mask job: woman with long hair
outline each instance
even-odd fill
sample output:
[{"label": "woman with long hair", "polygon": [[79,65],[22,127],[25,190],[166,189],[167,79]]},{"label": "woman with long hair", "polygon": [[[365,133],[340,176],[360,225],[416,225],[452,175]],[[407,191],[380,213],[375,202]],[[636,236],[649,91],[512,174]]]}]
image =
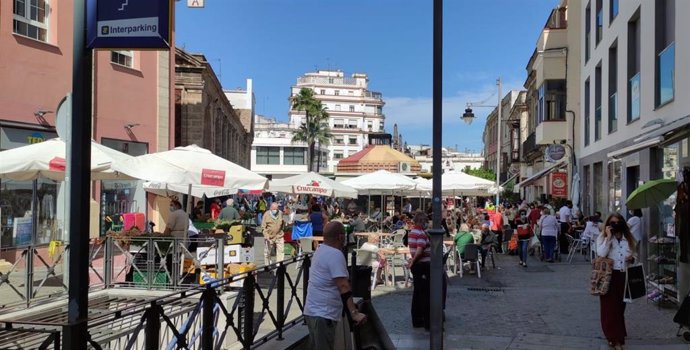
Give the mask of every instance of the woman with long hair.
[{"label": "woman with long hair", "polygon": [[610,346],[615,349],[622,349],[627,335],[624,316],[625,308],[624,296],[626,271],[628,264],[635,260],[636,242],[623,216],[618,213],[613,213],[606,219],[604,233],[599,235],[596,243],[597,255],[601,257],[607,257],[613,260],[613,270],[607,294],[600,296],[600,314],[602,330]]}]

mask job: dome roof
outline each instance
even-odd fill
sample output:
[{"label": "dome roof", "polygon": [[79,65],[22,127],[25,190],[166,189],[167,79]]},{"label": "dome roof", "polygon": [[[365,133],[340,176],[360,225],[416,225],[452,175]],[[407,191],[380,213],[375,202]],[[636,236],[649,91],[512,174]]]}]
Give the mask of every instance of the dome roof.
[{"label": "dome roof", "polygon": [[344,159],[340,160],[337,167],[337,171],[343,173],[367,173],[379,170],[385,170],[397,173],[418,173],[422,170],[420,164],[414,159],[394,149],[388,145],[370,145],[362,150]]}]

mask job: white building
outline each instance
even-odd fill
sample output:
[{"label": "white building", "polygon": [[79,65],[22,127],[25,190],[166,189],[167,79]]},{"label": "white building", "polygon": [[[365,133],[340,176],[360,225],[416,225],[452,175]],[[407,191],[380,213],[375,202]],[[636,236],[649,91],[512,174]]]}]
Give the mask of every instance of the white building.
[{"label": "white building", "polygon": [[[682,172],[690,167],[689,134],[690,128],[690,57],[690,23],[686,20],[690,11],[690,0],[624,0],[584,0],[580,7],[583,30],[580,91],[582,95],[578,157],[578,165],[582,179],[583,207],[585,213],[618,211],[626,214],[625,201],[628,195],[641,184],[649,180],[665,178],[683,180]],[[644,253],[648,237],[666,234],[674,221],[672,215],[676,199],[672,198],[643,210],[644,224],[641,245]],[[686,295],[690,286],[690,265],[684,262],[681,254],[677,278],[679,282],[677,297]],[[679,236],[681,244],[687,244],[690,239],[684,230]]]},{"label": "white building", "polygon": [[[306,172],[308,171],[307,152],[308,146],[305,142],[292,143],[292,138],[297,128],[288,123],[279,122],[274,119],[256,115],[254,119],[254,138],[251,153],[251,170],[272,179],[279,179]],[[327,170],[327,164],[328,150],[324,148],[321,151],[321,163],[319,167],[320,172]],[[318,156],[314,161],[318,163]],[[316,148],[318,153],[319,149],[318,144]]]},{"label": "white building", "polygon": [[[443,172],[452,171],[461,171],[468,167],[472,169],[478,169],[483,166],[485,159],[481,153],[475,153],[470,151],[464,152],[459,152],[452,148],[444,148],[442,150],[442,164]],[[429,145],[408,145],[407,149],[410,151],[414,159],[418,161],[421,167],[421,171],[424,173],[431,173],[432,171],[433,161],[432,150]]]},{"label": "white building", "polygon": [[[310,72],[298,78],[296,84],[291,89],[291,96],[297,95],[302,88],[309,88],[313,90],[316,98],[327,108],[330,115],[329,125],[333,136],[332,142],[328,147],[328,156],[327,163],[329,172],[334,172],[338,161],[351,155],[361,150],[368,145],[368,133],[384,133],[384,116],[382,110],[384,103],[381,93],[368,90],[369,79],[366,73],[355,73],[350,77],[345,77],[342,71],[319,70],[318,72]],[[290,126],[296,128],[306,121],[304,111],[291,110],[289,112]]]}]

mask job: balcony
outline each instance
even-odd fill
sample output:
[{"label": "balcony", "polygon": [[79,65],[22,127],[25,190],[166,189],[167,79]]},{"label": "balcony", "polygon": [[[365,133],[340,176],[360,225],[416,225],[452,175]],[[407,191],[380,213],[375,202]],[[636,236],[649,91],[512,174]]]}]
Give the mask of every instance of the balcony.
[{"label": "balcony", "polygon": [[529,159],[533,157],[535,153],[538,153],[539,149],[539,148],[536,143],[536,132],[532,132],[526,139],[522,144],[523,154],[524,159],[525,163]]},{"label": "balcony", "polygon": [[[544,121],[537,126],[534,134],[535,140],[536,145],[545,145],[554,143],[562,140],[566,140],[568,137],[567,133],[568,127],[566,120],[562,119],[563,120],[548,120]],[[524,148],[524,142],[523,145]]]}]

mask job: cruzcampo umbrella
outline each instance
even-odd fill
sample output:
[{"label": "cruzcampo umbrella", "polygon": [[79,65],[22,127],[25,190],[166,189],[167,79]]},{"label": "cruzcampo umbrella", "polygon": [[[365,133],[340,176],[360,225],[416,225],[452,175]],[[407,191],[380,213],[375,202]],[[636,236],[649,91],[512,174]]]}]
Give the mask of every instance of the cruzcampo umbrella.
[{"label": "cruzcampo umbrella", "polygon": [[677,190],[677,182],[673,179],[659,179],[657,180],[652,180],[645,183],[632,192],[628,197],[626,201],[626,207],[629,209],[640,209],[654,206],[662,202]]}]

